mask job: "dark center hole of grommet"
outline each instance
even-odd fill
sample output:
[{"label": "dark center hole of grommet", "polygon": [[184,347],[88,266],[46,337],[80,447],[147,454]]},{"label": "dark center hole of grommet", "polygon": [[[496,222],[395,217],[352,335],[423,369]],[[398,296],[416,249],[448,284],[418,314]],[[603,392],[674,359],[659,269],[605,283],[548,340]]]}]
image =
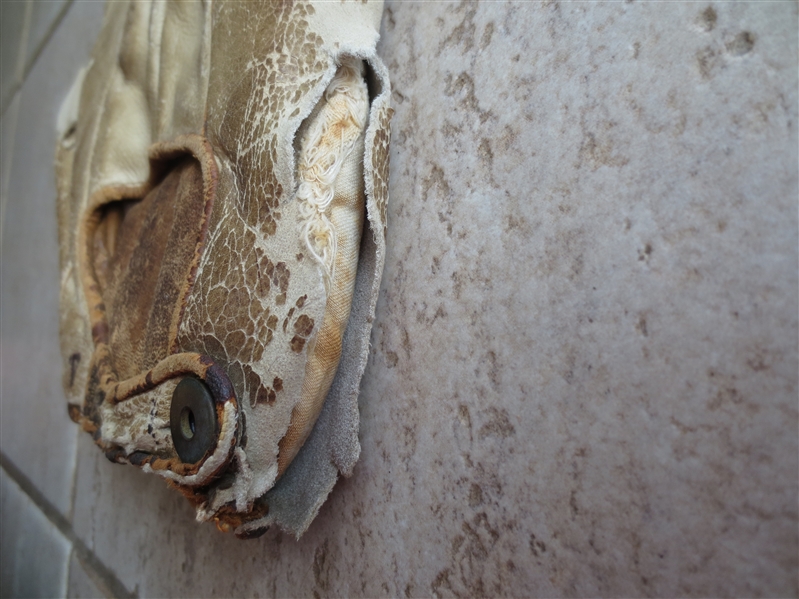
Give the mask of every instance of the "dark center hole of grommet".
[{"label": "dark center hole of grommet", "polygon": [[180,421],[180,426],[182,437],[189,441],[195,434],[196,425],[193,411],[185,406],[181,412]]},{"label": "dark center hole of grommet", "polygon": [[180,459],[186,463],[195,463],[201,460],[214,445],[218,436],[216,411],[213,398],[210,392],[203,382],[193,377],[185,377],[176,387],[173,394],[170,412],[170,425],[173,443]]}]

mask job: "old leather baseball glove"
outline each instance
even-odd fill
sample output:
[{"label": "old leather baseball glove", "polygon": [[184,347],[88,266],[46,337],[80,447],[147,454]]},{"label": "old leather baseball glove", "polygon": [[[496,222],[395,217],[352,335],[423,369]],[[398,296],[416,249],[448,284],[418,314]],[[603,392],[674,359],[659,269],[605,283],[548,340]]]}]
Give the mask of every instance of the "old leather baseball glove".
[{"label": "old leather baseball glove", "polygon": [[369,336],[384,261],[390,107],[388,76],[375,52],[382,2],[209,1],[201,2],[110,2],[91,63],[82,72],[60,112],[57,164],[61,266],[61,340],[68,411],[112,461],[132,464],[166,479],[196,506],[198,520],[210,520],[244,538],[259,535],[272,521],[299,536],[311,522],[341,473],[349,476],[359,455],[357,394],[368,352]]}]

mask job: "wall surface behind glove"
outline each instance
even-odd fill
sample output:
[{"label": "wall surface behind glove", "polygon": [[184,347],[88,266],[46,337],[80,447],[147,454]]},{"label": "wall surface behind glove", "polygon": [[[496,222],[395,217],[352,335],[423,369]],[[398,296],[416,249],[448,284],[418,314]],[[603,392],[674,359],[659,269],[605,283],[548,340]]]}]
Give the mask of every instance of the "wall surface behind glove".
[{"label": "wall surface behind glove", "polygon": [[[109,463],[68,419],[60,388],[57,328],[58,273],[52,162],[56,113],[101,24],[101,4],[81,1],[44,4],[3,3],[2,221],[2,594],[186,596],[524,596],[797,595],[797,368],[797,160],[797,5],[793,3],[387,3],[379,52],[391,71],[394,95],[387,265],[361,398],[361,459],[351,479],[341,481],[301,542],[275,531],[247,543],[194,523],[190,505],[153,477]],[[6,62],[18,68],[8,80]]]}]

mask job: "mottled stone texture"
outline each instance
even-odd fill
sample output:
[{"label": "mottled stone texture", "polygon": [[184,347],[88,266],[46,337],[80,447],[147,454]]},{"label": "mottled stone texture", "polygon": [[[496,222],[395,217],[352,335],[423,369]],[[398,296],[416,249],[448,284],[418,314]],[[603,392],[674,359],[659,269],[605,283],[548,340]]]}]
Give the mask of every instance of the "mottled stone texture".
[{"label": "mottled stone texture", "polygon": [[[351,479],[341,481],[301,541],[272,530],[256,541],[240,541],[193,522],[191,507],[154,477],[106,462],[87,435],[79,435],[72,527],[75,533],[129,590],[143,596],[797,596],[797,481],[798,265],[797,254],[797,3],[636,3],[387,3],[379,52],[390,68],[394,92],[386,270],[361,397],[361,458]],[[68,592],[79,597],[86,576],[72,568]]]},{"label": "mottled stone texture", "polygon": [[364,458],[355,485],[374,489],[378,502],[358,492],[362,521],[381,522],[382,546],[362,552],[384,574],[388,594],[431,595],[797,595],[797,8],[796,4],[636,3],[388,5],[381,51],[392,74],[396,112],[393,125],[387,272],[373,342],[376,354],[364,385]]}]

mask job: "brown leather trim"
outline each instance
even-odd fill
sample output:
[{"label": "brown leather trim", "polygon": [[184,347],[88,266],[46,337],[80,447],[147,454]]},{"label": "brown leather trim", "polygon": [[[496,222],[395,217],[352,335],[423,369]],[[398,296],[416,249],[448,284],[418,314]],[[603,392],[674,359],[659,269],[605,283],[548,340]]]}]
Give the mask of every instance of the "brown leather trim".
[{"label": "brown leather trim", "polygon": [[159,164],[164,164],[189,152],[199,162],[203,178],[204,192],[204,204],[203,219],[195,246],[195,251],[186,284],[182,290],[173,315],[169,333],[169,353],[175,353],[179,350],[177,342],[178,331],[186,306],[186,302],[195,282],[200,259],[205,245],[210,217],[212,211],[215,198],[218,179],[218,171],[212,148],[207,139],[199,135],[191,134],[180,136],[170,142],[163,142],[155,144],[150,148],[150,158],[153,170]]},{"label": "brown leather trim", "polygon": [[[218,424],[217,437],[225,426],[225,406],[231,403],[238,415],[238,406],[234,389],[224,370],[209,357],[195,353],[178,353],[177,337],[187,300],[194,284],[206,240],[217,187],[218,171],[211,145],[203,136],[191,134],[178,137],[172,141],[155,144],[149,149],[150,173],[148,180],[140,184],[106,186],[92,194],[78,231],[78,258],[81,280],[88,308],[93,341],[95,346],[91,360],[93,381],[86,393],[96,395],[92,401],[84,400],[83,410],[71,410],[70,415],[82,423],[83,428],[95,432],[95,441],[112,461],[124,461],[141,467],[147,464],[155,470],[169,470],[183,476],[196,475],[206,458],[216,452],[217,444],[197,464],[184,464],[178,459],[164,459],[140,451],[127,456],[118,448],[108,448],[100,436],[101,424],[97,410],[101,403],[114,405],[147,392],[170,379],[193,374],[205,382],[215,399]],[[106,308],[92,258],[92,241],[100,223],[103,206],[115,201],[144,198],[169,173],[169,163],[186,155],[192,156],[200,165],[203,182],[203,212],[189,273],[172,317],[169,332],[169,355],[149,370],[120,382],[113,367]],[[225,461],[218,470],[227,468],[235,442]],[[232,430],[238,431],[237,417]]]},{"label": "brown leather trim", "polygon": [[193,375],[206,382],[217,404],[223,404],[228,401],[236,401],[235,394],[232,385],[223,370],[210,358],[201,354],[188,353],[173,354],[162,360],[153,368],[121,382],[109,382],[104,387],[106,403],[117,404],[151,390],[170,379],[180,376]]},{"label": "brown leather trim", "polygon": [[198,265],[207,236],[208,225],[214,201],[218,178],[218,171],[212,148],[207,139],[198,134],[178,136],[174,141],[153,144],[149,152],[151,162],[149,179],[144,183],[129,186],[117,185],[104,187],[96,191],[88,202],[89,208],[85,213],[83,223],[79,226],[78,247],[81,278],[88,306],[94,344],[108,343],[108,330],[105,307],[90,253],[90,243],[100,222],[100,208],[113,201],[142,198],[159,183],[167,171],[167,163],[189,153],[199,162],[203,176],[204,202],[203,220],[195,246],[195,253],[191,266],[190,275],[183,290],[170,326],[170,353],[177,353],[177,332],[185,309],[186,300],[195,282]]},{"label": "brown leather trim", "polygon": [[[114,405],[152,390],[168,380],[183,376],[193,375],[205,382],[215,400],[217,419],[216,442],[207,452],[205,458],[193,464],[185,464],[178,458],[165,459],[139,450],[127,456],[121,448],[106,448],[101,437],[95,441],[105,452],[107,458],[112,461],[132,464],[141,467],[147,464],[154,470],[168,470],[182,476],[189,476],[197,473],[207,458],[217,450],[219,436],[226,425],[225,406],[230,402],[238,414],[238,405],[233,386],[222,368],[207,356],[195,353],[182,353],[168,356],[152,369],[124,381],[118,382],[105,379],[106,385],[101,381],[100,385],[105,395],[104,401]],[[234,443],[225,462],[208,478],[212,478],[226,468],[232,456]],[[97,351],[102,355],[108,346],[101,344]],[[238,418],[234,422],[234,438],[238,432]]]},{"label": "brown leather trim", "polygon": [[108,203],[119,200],[140,198],[153,187],[150,181],[142,184],[133,186],[109,186],[100,189],[93,194],[89,201],[91,209],[87,210],[83,217],[83,222],[79,227],[77,244],[80,276],[86,298],[94,345],[108,342],[108,328],[106,320],[106,309],[93,265],[92,257],[90,253],[91,241],[101,220],[100,208]]}]

